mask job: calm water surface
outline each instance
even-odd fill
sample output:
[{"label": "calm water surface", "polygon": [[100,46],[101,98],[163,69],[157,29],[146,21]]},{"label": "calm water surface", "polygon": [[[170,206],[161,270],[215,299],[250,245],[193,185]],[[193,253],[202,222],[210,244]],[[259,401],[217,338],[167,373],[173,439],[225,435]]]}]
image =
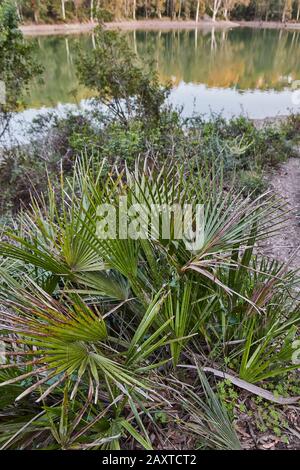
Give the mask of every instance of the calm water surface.
[{"label": "calm water surface", "polygon": [[[221,31],[182,30],[169,32],[133,31],[125,33],[132,47],[141,58],[153,59],[161,80],[166,81],[171,80],[174,86],[170,99],[175,105],[183,106],[184,115],[191,115],[195,112],[199,113],[220,112],[227,116],[243,113],[256,118],[286,114],[291,110],[300,112],[300,102],[292,88],[293,81],[300,80],[300,32],[277,30],[258,30],[235,28],[231,30]],[[93,95],[93,91],[80,86],[76,78],[75,59],[78,44],[86,50],[93,49],[93,34],[70,37],[53,36],[28,39],[36,44],[36,57],[44,67],[44,83],[33,83],[26,101],[28,111],[24,114],[29,116],[36,113],[41,107],[55,107],[60,104],[79,104]]]}]

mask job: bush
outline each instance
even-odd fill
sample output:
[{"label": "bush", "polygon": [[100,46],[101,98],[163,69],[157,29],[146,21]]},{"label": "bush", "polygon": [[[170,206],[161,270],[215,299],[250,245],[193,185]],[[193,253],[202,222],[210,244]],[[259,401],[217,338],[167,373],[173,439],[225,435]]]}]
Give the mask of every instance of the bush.
[{"label": "bush", "polygon": [[[290,293],[297,278],[274,262],[255,256],[253,245],[273,231],[267,217],[274,217],[275,200],[267,197],[252,201],[239,198],[232,189],[223,192],[221,169],[216,166],[200,175],[186,165],[171,164],[163,168],[135,164],[132,171],[115,166],[108,173],[105,166],[95,169],[93,161],[77,162],[74,176],[66,181],[61,178],[60,199],[55,197],[56,189],[50,184],[48,197],[43,201],[35,199],[30,212],[23,212],[12,230],[6,230],[0,245],[0,302],[3,307],[0,314],[1,340],[6,346],[6,363],[0,367],[0,385],[2,389],[0,438],[4,446],[11,448],[87,449],[128,448],[151,449],[159,445],[152,442],[148,429],[163,433],[162,429],[153,425],[153,412],[167,413],[169,426],[179,424],[205,447],[241,448],[232,421],[203,375],[202,367],[213,363],[211,370],[221,377],[228,365],[243,379],[251,383],[270,380],[298,367],[292,363],[293,341],[299,329],[299,304],[291,299]],[[205,204],[204,239],[200,246],[190,251],[184,240],[177,240],[174,234],[174,220],[170,217],[171,229],[168,241],[160,233],[154,238],[100,238],[97,231],[99,204],[112,204],[117,207],[120,194],[145,207],[158,201],[162,204]],[[188,367],[196,363],[200,378],[173,380],[182,371],[178,364]],[[23,407],[14,406],[14,400],[21,401]]]},{"label": "bush", "polygon": [[114,19],[114,14],[110,11],[106,9],[102,8],[100,8],[97,13],[97,18],[100,23],[112,22]]},{"label": "bush", "polygon": [[237,181],[239,186],[243,191],[245,196],[249,194],[255,197],[264,192],[267,188],[266,182],[264,180],[262,174],[254,171],[241,171],[238,175]]},{"label": "bush", "polygon": [[96,99],[101,105],[106,107],[106,111],[126,127],[131,118],[135,118],[141,120],[145,127],[158,124],[163,106],[170,90],[169,86],[163,87],[159,82],[157,74],[150,65],[141,63],[122,35],[114,31],[106,31],[100,26],[96,31],[95,43],[96,47],[89,54],[79,50],[77,64],[79,78],[82,84],[98,93]]}]

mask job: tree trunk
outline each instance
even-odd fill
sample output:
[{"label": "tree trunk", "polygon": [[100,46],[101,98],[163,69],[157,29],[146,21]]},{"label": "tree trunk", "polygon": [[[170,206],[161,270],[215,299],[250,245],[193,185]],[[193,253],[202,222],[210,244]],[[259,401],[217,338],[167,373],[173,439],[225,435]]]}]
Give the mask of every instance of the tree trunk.
[{"label": "tree trunk", "polygon": [[160,7],[157,3],[156,12],[158,19],[161,19],[162,18],[161,9],[160,11]]},{"label": "tree trunk", "polygon": [[90,0],[90,19],[92,23],[94,20],[94,0]]},{"label": "tree trunk", "polygon": [[197,0],[196,16],[196,23],[198,23],[199,19],[200,4],[200,0]]},{"label": "tree trunk", "polygon": [[297,11],[296,20],[298,23],[300,16],[300,3],[299,1]]},{"label": "tree trunk", "polygon": [[181,19],[182,5],[182,0],[179,0],[179,4],[178,17],[179,21]]},{"label": "tree trunk", "polygon": [[133,0],[133,17],[132,15],[134,22],[136,19],[136,0]]},{"label": "tree trunk", "polygon": [[66,19],[65,10],[65,0],[61,0],[61,5],[62,15],[62,19],[64,20]]},{"label": "tree trunk", "polygon": [[212,11],[213,11],[212,21],[214,21],[215,23],[217,15],[221,4],[221,0],[214,0],[214,3]]}]

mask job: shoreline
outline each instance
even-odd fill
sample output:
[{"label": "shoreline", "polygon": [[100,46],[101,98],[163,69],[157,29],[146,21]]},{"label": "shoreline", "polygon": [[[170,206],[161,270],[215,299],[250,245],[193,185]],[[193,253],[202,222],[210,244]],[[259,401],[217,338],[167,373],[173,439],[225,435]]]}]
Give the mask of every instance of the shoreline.
[{"label": "shoreline", "polygon": [[300,23],[284,23],[272,21],[239,21],[238,23],[239,27],[246,27],[260,29],[273,29],[292,30],[300,30]]},{"label": "shoreline", "polygon": [[[202,20],[197,22],[180,20],[173,21],[164,19],[162,20],[139,20],[135,21],[131,20],[117,21],[109,23],[105,23],[105,28],[109,30],[113,29],[128,30],[162,30],[166,31],[171,30],[186,30],[197,29],[201,30],[222,29],[245,27],[261,29],[273,29],[300,30],[300,23],[287,23],[283,24],[279,22],[249,21],[241,21],[237,22],[227,21],[217,21],[217,22]],[[21,25],[20,28],[24,35],[29,36],[58,35],[77,34],[91,32],[99,24],[95,22],[88,22],[86,23],[72,23],[50,24],[33,24]]]},{"label": "shoreline", "polygon": [[[131,20],[124,20],[107,23],[103,26],[108,30],[118,29],[121,30],[150,30],[154,31],[163,30],[175,30],[196,29],[209,30],[213,28],[218,29],[226,29],[239,26],[238,23],[227,21],[219,21],[215,23],[211,21],[200,21],[197,23],[194,21],[182,21],[160,20],[139,20],[135,21]],[[51,24],[35,24],[21,25],[20,29],[24,35],[35,36],[65,34],[77,34],[91,32],[98,26],[98,22],[88,22],[86,23],[73,23]]]}]

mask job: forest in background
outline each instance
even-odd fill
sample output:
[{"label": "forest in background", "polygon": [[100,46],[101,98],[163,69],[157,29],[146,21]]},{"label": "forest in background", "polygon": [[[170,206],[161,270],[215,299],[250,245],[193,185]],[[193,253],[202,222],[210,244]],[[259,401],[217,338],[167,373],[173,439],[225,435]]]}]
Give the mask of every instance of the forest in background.
[{"label": "forest in background", "polygon": [[202,18],[214,21],[221,19],[230,20],[247,20],[282,21],[280,22],[293,21],[299,22],[300,16],[300,0],[15,0],[16,6],[20,21],[24,22],[47,23],[54,23],[62,21],[89,21],[101,20],[106,22],[125,19],[160,19],[164,17],[168,17],[173,20],[188,20],[193,19],[197,21]]}]

